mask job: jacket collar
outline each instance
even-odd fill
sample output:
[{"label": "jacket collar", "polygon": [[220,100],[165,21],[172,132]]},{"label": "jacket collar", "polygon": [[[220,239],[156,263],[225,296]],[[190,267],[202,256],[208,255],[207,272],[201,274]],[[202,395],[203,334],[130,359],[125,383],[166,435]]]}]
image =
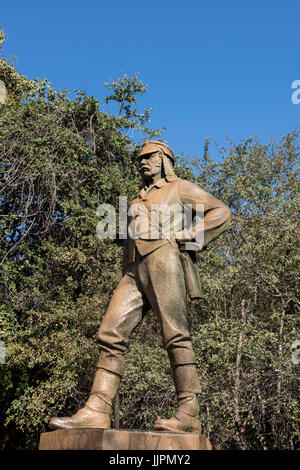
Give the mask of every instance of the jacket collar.
[{"label": "jacket collar", "polygon": [[143,187],[140,191],[138,195],[139,198],[144,199],[145,199],[150,191],[154,188],[160,188],[167,184],[167,182],[165,178],[163,178],[159,180],[154,184],[149,187],[150,188]]},{"label": "jacket collar", "polygon": [[138,197],[145,200],[147,197],[149,192],[152,191],[153,188],[160,188],[164,186],[169,182],[171,182],[177,180],[178,178],[174,176],[168,176],[165,178],[163,178],[159,180],[154,184],[148,188],[143,187],[140,191],[138,195]]},{"label": "jacket collar", "polygon": [[164,178],[163,178],[159,180],[152,186],[155,187],[159,188],[166,185],[167,183],[166,179]]}]

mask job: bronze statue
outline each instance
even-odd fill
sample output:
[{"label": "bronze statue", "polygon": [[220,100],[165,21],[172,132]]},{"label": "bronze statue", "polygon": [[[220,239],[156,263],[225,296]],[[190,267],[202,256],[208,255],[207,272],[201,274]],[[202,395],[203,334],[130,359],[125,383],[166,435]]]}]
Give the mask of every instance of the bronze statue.
[{"label": "bronze statue", "polygon": [[[200,250],[227,228],[231,218],[231,211],[227,206],[195,184],[177,177],[173,171],[174,159],[173,152],[169,146],[159,141],[147,141],[143,146],[139,158],[143,181],[143,186],[137,198],[131,204],[129,212],[131,235],[125,242],[125,261],[124,274],[113,295],[97,336],[100,352],[97,370],[90,395],[84,407],[71,417],[50,419],[49,427],[53,429],[66,429],[87,427],[96,428],[111,428],[112,401],[117,393],[125,365],[124,361],[130,335],[142,320],[147,311],[152,308],[160,320],[164,345],[167,351],[172,368],[178,402],[178,406],[174,416],[169,419],[157,419],[153,429],[159,431],[200,433],[199,407],[196,394],[201,391],[191,339],[188,329],[186,315],[187,290],[193,298],[199,296],[198,282],[194,257],[195,251]],[[182,229],[184,215],[181,209],[186,206],[191,208],[192,215],[196,213],[197,206],[202,205],[204,217],[189,228]],[[172,207],[172,214],[166,210],[167,217],[162,217],[157,212],[163,208]],[[202,233],[202,242],[199,243],[198,233]],[[165,231],[166,219],[169,225]]]}]

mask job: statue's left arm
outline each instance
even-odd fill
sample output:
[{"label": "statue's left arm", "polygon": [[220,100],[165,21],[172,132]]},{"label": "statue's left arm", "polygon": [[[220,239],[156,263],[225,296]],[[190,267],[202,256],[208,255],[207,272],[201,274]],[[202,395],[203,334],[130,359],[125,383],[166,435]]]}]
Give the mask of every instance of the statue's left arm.
[{"label": "statue's left arm", "polygon": [[[179,187],[180,196],[182,204],[191,206],[194,214],[202,209],[203,211],[203,217],[201,221],[194,225],[188,231],[183,231],[176,235],[177,238],[181,238],[182,241],[191,242],[195,242],[196,249],[201,249],[220,234],[228,228],[231,218],[231,211],[229,207],[206,191],[202,189],[197,185],[185,180],[181,180]],[[195,236],[202,231],[201,244],[198,243],[199,237]]]}]

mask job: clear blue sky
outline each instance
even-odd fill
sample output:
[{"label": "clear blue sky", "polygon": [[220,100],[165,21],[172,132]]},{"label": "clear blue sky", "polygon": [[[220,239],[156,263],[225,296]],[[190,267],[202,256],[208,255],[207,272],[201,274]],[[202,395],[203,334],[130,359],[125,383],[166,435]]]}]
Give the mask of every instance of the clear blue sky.
[{"label": "clear blue sky", "polygon": [[293,80],[300,80],[300,1],[256,0],[217,0],[211,1],[143,0],[84,0],[52,0],[48,2],[33,0],[16,0],[2,3],[0,23],[8,36],[2,56],[17,55],[16,69],[30,78],[47,76],[56,88],[81,88],[103,101],[106,91],[103,85],[108,78],[118,78],[121,70],[130,74],[140,71],[140,77],[150,88],[139,104],[153,107],[151,126],[155,128],[164,126],[168,129],[162,137],[177,151],[197,156],[202,154],[204,138],[213,136],[222,146],[226,134],[236,141],[254,135],[266,143],[271,135],[286,134],[300,124],[300,104],[294,105],[291,100]]}]

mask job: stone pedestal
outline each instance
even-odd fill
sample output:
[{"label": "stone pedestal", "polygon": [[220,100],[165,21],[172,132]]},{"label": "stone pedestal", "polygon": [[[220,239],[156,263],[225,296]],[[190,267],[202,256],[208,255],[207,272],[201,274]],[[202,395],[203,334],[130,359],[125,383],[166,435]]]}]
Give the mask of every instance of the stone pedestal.
[{"label": "stone pedestal", "polygon": [[84,429],[61,430],[49,432],[41,434],[39,449],[42,450],[211,450],[212,447],[208,439],[203,435],[188,433],[184,433],[180,434],[164,432],[156,432],[120,430],[112,429],[100,429],[82,428]]}]

